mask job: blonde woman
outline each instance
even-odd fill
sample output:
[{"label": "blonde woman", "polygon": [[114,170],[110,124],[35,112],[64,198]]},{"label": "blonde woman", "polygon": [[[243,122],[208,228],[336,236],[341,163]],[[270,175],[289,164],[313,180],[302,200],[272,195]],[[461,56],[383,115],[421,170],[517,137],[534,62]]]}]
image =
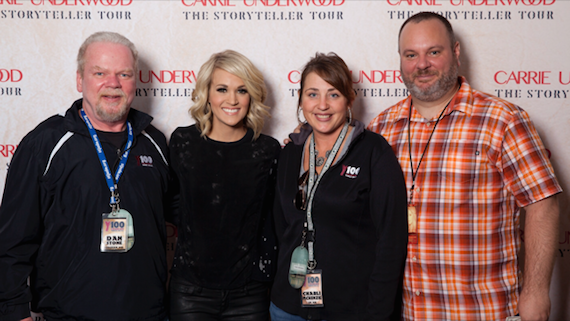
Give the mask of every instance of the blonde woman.
[{"label": "blonde woman", "polygon": [[234,51],[228,50],[214,55],[200,68],[193,97],[194,104],[189,111],[197,124],[176,129],[172,135],[170,145],[172,168],[178,180],[180,202],[175,221],[178,227],[178,239],[170,283],[171,307],[170,320],[267,320],[269,303],[267,281],[271,280],[271,265],[274,248],[261,240],[269,241],[273,235],[262,235],[265,223],[270,224],[276,162],[280,149],[279,143],[274,139],[261,133],[265,119],[269,114],[269,108],[263,104],[266,97],[266,89],[262,74],[246,57]]}]

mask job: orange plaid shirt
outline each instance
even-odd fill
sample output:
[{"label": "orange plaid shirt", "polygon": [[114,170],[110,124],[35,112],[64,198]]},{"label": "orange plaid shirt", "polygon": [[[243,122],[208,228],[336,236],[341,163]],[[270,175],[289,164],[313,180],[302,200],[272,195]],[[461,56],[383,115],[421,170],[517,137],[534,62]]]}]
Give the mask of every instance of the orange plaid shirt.
[{"label": "orange plaid shirt", "polygon": [[[521,275],[517,254],[521,246],[519,224],[521,208],[561,192],[543,145],[526,112],[511,103],[472,89],[464,78],[460,76],[461,86],[436,128],[418,172],[412,201],[417,209],[417,244],[409,244],[405,270],[402,318],[406,320],[501,320],[518,313],[517,305],[521,284]],[[384,136],[391,145],[403,169],[409,195],[412,179],[408,138],[408,120],[411,97],[380,113],[369,125],[369,129]],[[437,118],[428,121],[412,108],[411,119],[411,147],[414,173]]]}]

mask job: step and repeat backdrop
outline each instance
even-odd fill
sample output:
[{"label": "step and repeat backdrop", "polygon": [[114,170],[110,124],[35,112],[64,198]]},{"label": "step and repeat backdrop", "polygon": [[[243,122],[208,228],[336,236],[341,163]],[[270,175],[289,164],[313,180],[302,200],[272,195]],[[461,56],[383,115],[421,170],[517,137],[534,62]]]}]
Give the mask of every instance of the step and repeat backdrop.
[{"label": "step and repeat backdrop", "polygon": [[[130,38],[140,50],[141,61],[134,107],[151,114],[155,125],[169,137],[174,128],[194,123],[188,113],[199,68],[212,54],[227,49],[239,51],[251,59],[264,74],[269,92],[267,104],[272,107],[272,118],[267,121],[264,132],[282,141],[296,125],[297,90],[302,66],[317,52],[335,52],[345,60],[351,70],[357,98],[354,110],[357,118],[367,124],[379,112],[409,95],[400,76],[397,48],[398,29],[407,17],[420,11],[436,11],[450,20],[461,43],[461,70],[473,87],[516,103],[528,111],[544,141],[564,191],[570,190],[570,59],[570,1],[560,0],[216,0],[0,0],[0,191],[3,190],[6,173],[12,156],[23,136],[47,117],[65,111],[80,94],[76,89],[76,57],[79,46],[88,35],[101,30],[116,31]],[[551,291],[553,320],[570,320],[570,214],[568,191],[561,196],[561,219]],[[175,228],[169,227],[170,247],[176,234]]]}]

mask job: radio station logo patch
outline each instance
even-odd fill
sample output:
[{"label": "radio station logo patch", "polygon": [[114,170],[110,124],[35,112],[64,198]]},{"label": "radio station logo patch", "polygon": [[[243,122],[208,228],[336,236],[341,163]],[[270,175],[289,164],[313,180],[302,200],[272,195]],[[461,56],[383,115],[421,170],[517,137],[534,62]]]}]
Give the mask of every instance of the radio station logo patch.
[{"label": "radio station logo patch", "polygon": [[350,166],[342,164],[342,170],[340,175],[349,178],[353,179],[357,177],[359,173],[360,169],[360,167]]},{"label": "radio station logo patch", "polygon": [[138,166],[147,167],[153,167],[153,160],[151,156],[140,155],[136,157]]}]

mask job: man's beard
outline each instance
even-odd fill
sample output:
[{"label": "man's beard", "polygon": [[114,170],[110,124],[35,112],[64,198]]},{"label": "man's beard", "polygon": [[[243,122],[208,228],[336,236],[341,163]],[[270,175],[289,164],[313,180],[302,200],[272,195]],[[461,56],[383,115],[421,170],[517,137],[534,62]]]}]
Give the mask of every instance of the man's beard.
[{"label": "man's beard", "polygon": [[403,80],[407,88],[413,97],[421,101],[432,102],[441,98],[455,86],[458,80],[459,72],[457,63],[454,61],[447,72],[444,72],[441,77],[432,85],[425,89],[418,88],[412,79],[417,76],[434,74],[435,72],[428,70],[423,70],[415,72],[409,77],[403,76]]},{"label": "man's beard", "polygon": [[[99,95],[99,101],[96,106],[95,111],[99,118],[104,121],[110,123],[114,123],[123,120],[129,109],[127,105],[127,98],[125,94],[122,90],[105,91]],[[121,96],[122,100],[117,104],[121,107],[117,108],[113,108],[111,112],[108,110],[111,108],[103,108],[103,102],[101,102],[102,96],[106,95],[112,95]]]}]

